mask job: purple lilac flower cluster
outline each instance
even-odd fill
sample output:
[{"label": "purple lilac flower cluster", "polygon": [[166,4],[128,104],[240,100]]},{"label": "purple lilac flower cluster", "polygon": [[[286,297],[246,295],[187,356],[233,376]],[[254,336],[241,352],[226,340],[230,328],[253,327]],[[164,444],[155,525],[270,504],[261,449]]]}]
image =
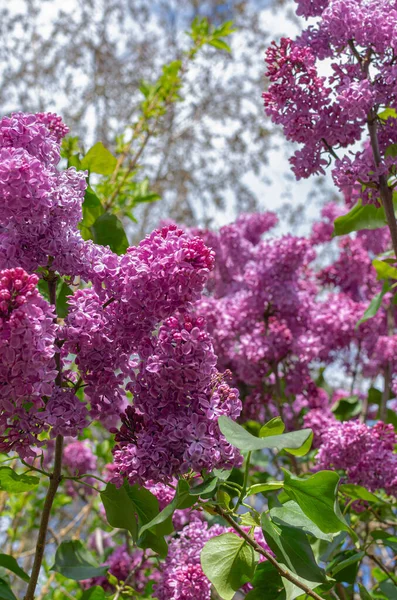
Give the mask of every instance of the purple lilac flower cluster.
[{"label": "purple lilac flower cluster", "polygon": [[211,584],[202,571],[200,560],[201,551],[207,541],[225,532],[225,528],[219,525],[209,527],[207,522],[192,521],[180,532],[179,536],[171,541],[167,557],[162,567],[160,579],[154,587],[154,597],[160,600],[197,600],[211,600]]},{"label": "purple lilac flower cluster", "polygon": [[[365,202],[378,203],[380,198],[380,180],[394,173],[396,158],[385,150],[397,141],[395,121],[389,116],[377,118],[378,109],[383,106],[393,108],[397,107],[395,51],[395,23],[397,12],[396,2],[387,0],[298,0],[298,15],[320,17],[315,25],[311,25],[294,41],[287,38],[271,45],[266,54],[267,73],[270,83],[268,91],[263,94],[266,112],[274,122],[282,126],[288,139],[302,145],[290,160],[297,179],[316,173],[323,173],[330,154],[335,160],[333,174],[334,180],[339,189],[349,194],[357,194]],[[371,128],[371,144],[365,144],[363,149],[343,154],[343,150],[359,141],[367,127]],[[319,76],[321,60],[333,58],[329,77]]]},{"label": "purple lilac flower cluster", "polygon": [[397,454],[393,451],[397,441],[397,437],[392,424],[385,424],[381,420],[371,427],[356,420],[341,422],[336,420],[330,412],[317,410],[310,410],[305,417],[305,426],[312,427],[316,435],[316,444],[319,448],[316,458],[317,469],[328,469],[341,471],[346,473],[347,481],[363,486],[371,492],[384,488],[387,494],[397,496]]},{"label": "purple lilac flower cluster", "polygon": [[[376,316],[356,327],[374,295],[380,291],[381,285],[372,266],[373,254],[388,250],[391,236],[385,228],[370,232],[361,231],[354,237],[344,237],[330,249],[331,260],[316,265],[316,257],[331,241],[334,218],[347,210],[341,205],[330,204],[323,208],[322,221],[314,225],[311,236],[306,240],[290,236],[277,239],[247,241],[243,230],[230,225],[233,236],[224,234],[224,227],[218,234],[204,231],[199,232],[216,253],[216,265],[207,287],[208,293],[196,305],[197,312],[207,318],[218,358],[218,368],[229,369],[233,372],[235,386],[244,392],[243,417],[264,421],[281,414],[288,427],[300,428],[306,411],[305,424],[314,430],[316,447],[322,447],[322,432],[339,424],[330,409],[341,398],[351,396],[353,392],[340,391],[330,395],[315,382],[312,374],[318,372],[318,367],[339,364],[346,377],[375,377],[384,373],[391,364],[393,384],[396,388],[396,336],[389,331],[387,312],[391,310],[392,294],[386,294]],[[384,454],[393,463],[393,448],[384,445]],[[234,255],[233,278],[227,264]],[[244,252],[233,253],[233,248],[244,248]]]},{"label": "purple lilac flower cluster", "polygon": [[[107,557],[104,564],[109,567],[108,573],[114,577],[120,582],[125,582],[128,577],[129,586],[139,593],[144,592],[146,587],[149,582],[157,581],[159,578],[159,574],[157,570],[153,568],[153,563],[149,559],[145,557],[143,550],[136,548],[129,551],[125,543],[114,549]],[[115,587],[110,583],[107,577],[101,576],[84,581],[83,588],[89,588],[92,586],[100,586],[106,591],[115,591]]]},{"label": "purple lilac flower cluster", "polygon": [[53,308],[42,298],[37,289],[38,276],[29,275],[21,268],[0,271],[0,448],[2,452],[16,451],[24,458],[31,454],[30,446],[37,443],[37,437],[45,428],[45,421],[40,415],[45,406],[42,396],[52,396],[56,374],[54,355],[56,331]]},{"label": "purple lilac flower cluster", "polygon": [[158,336],[151,341],[152,346],[147,358],[141,361],[137,374],[131,374],[133,380],[127,387],[134,395],[134,406],[127,409],[120,432],[116,436],[117,445],[114,450],[114,461],[119,471],[119,477],[127,476],[131,482],[137,480],[142,483],[148,480],[169,482],[174,475],[192,470],[200,473],[203,469],[212,470],[215,466],[231,467],[241,461],[238,453],[220,433],[216,419],[222,414],[237,419],[241,406],[237,390],[229,387],[224,378],[215,368],[216,358],[203,318],[193,318],[187,313],[168,318],[159,329]]},{"label": "purple lilac flower cluster", "polygon": [[[241,407],[237,391],[229,387],[215,367],[216,359],[203,320],[188,316],[191,305],[199,299],[214,263],[214,252],[208,248],[200,237],[187,234],[173,224],[155,231],[121,256],[82,238],[77,226],[82,216],[82,204],[86,188],[86,173],[72,168],[59,172],[60,143],[67,130],[60,118],[52,114],[27,115],[19,113],[0,120],[0,262],[7,269],[2,272],[1,344],[8,349],[2,353],[1,390],[1,447],[5,450],[15,450],[23,456],[33,454],[38,434],[48,430],[51,438],[58,435],[77,437],[91,419],[98,419],[106,426],[113,427],[121,412],[127,408],[124,423],[133,424],[133,433],[120,433],[115,453],[116,479],[127,475],[130,481],[168,481],[181,472],[239,464],[241,458],[220,433],[217,423],[218,415],[239,416]],[[68,298],[69,312],[62,325],[54,325],[53,309],[36,291],[37,276],[27,276],[21,267],[29,271],[51,269],[54,281],[58,275],[79,276],[88,284]],[[240,223],[249,238],[255,238],[269,226],[264,222],[257,226],[249,217]],[[134,393],[134,405],[128,408],[127,394]],[[85,400],[81,401],[76,394],[79,387],[83,387]]]},{"label": "purple lilac flower cluster", "polygon": [[[74,477],[91,473],[95,473],[97,466],[97,458],[93,452],[92,446],[89,441],[74,441],[69,438],[65,440],[65,445],[63,455],[63,465],[68,475]],[[72,497],[77,496],[79,492],[90,495],[93,491],[92,488],[80,484],[71,480],[66,480],[66,493]],[[84,483],[94,486],[96,482],[94,478],[89,476],[84,478]]]},{"label": "purple lilac flower cluster", "polygon": [[[183,528],[175,538],[171,540],[167,557],[161,568],[159,580],[154,587],[154,597],[160,600],[211,600],[211,584],[202,571],[200,559],[201,552],[205,544],[211,539],[225,533],[235,534],[234,530],[217,524],[211,526],[206,522],[195,519]],[[254,534],[255,541],[272,554],[264,539],[261,528],[256,528]],[[244,592],[248,592],[252,586],[248,584],[242,587]],[[266,560],[263,556],[259,557],[259,562]],[[250,528],[243,527],[247,534]]]}]

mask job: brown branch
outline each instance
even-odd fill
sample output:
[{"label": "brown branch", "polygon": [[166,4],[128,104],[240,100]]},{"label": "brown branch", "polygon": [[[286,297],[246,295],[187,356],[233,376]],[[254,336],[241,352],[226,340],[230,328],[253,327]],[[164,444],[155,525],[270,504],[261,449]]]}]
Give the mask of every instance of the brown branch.
[{"label": "brown branch", "polygon": [[[36,544],[36,549],[30,579],[24,600],[34,600],[35,594],[44,554],[47,534],[52,507],[62,476],[61,472],[62,468],[63,436],[59,435],[56,437],[55,450],[54,467],[52,472],[49,477],[50,481],[45,499],[40,523],[38,536]],[[58,276],[52,271],[50,271],[47,279],[50,299],[52,305],[56,306],[56,291]],[[55,356],[56,364],[58,372],[55,381],[56,386],[60,386],[62,382],[62,367],[59,351]],[[54,322],[58,321],[55,315]]]},{"label": "brown branch", "polygon": [[46,542],[46,538],[51,510],[57,490],[62,478],[61,473],[63,441],[63,437],[58,435],[56,439],[55,454],[54,468],[53,472],[50,476],[50,482],[44,504],[36,546],[35,555],[30,579],[24,600],[34,600],[36,588],[43,559]]},{"label": "brown branch", "polygon": [[[383,174],[379,176],[379,189],[380,195],[384,209],[387,222],[390,231],[394,252],[397,259],[397,225],[393,203],[393,194],[388,184],[386,176]],[[377,167],[381,166],[382,160],[379,145],[377,130],[376,114],[372,110],[367,119],[367,123],[374,160]]]},{"label": "brown branch", "polygon": [[393,583],[397,585],[397,577],[395,577],[379,559],[373,554],[366,552],[366,554],[372,561],[376,563],[381,570],[393,581]]},{"label": "brown branch", "polygon": [[277,570],[281,576],[289,581],[304,591],[309,596],[315,600],[323,600],[323,598],[294,576],[267,551],[263,548],[253,539],[235,522],[233,518],[220,507],[218,506],[213,510],[216,512],[229,523],[234,530],[258,553],[265,557]]}]

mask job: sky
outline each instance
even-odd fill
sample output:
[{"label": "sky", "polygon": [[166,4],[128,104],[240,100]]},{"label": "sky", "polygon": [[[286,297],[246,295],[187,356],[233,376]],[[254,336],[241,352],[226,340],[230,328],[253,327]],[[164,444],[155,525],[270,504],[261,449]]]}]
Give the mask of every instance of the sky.
[{"label": "sky", "polygon": [[[299,233],[306,234],[312,221],[319,216],[320,206],[324,203],[324,199],[315,196],[324,193],[316,184],[313,178],[296,182],[290,168],[288,157],[293,151],[290,143],[286,143],[281,132],[271,138],[271,149],[266,156],[268,165],[265,171],[265,176],[261,178],[252,173],[247,173],[244,182],[253,190],[260,200],[263,209],[270,209],[282,214],[280,229],[284,233],[291,228],[288,211],[282,210],[287,201],[292,207],[298,207],[305,203],[306,207],[303,223],[299,227]],[[269,0],[251,0],[257,11],[258,17],[265,25],[270,34],[269,39],[277,39],[283,36],[294,37],[299,33],[299,20],[288,18],[287,12],[293,13],[295,3],[291,0],[279,10],[275,10],[267,6]],[[70,0],[65,4],[63,0],[47,0],[43,5],[40,25],[44,31],[49,28],[49,24],[59,10],[72,11],[78,0]],[[214,222],[219,226],[231,221],[236,217],[235,210],[236,199],[230,194],[226,208],[221,210],[213,209]],[[233,54],[238,54],[247,44],[244,34],[237,32],[231,37],[231,43]],[[258,90],[258,126],[269,127],[269,122],[264,113],[261,95],[262,90]],[[12,0],[12,10],[18,12],[23,9],[24,2],[20,0]],[[241,62],[239,68],[244,69],[245,65]],[[257,57],[263,64],[263,56]],[[311,194],[312,201],[307,200]],[[181,1],[181,10],[184,5]],[[328,182],[332,185],[328,176]],[[301,21],[302,27],[305,22]]]}]

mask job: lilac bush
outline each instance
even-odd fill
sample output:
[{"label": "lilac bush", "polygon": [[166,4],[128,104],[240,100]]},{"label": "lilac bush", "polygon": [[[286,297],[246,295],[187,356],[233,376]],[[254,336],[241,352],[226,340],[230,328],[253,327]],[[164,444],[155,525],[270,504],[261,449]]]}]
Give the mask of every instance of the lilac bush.
[{"label": "lilac bush", "polygon": [[[0,468],[0,503],[7,521],[7,542],[0,566],[6,573],[0,582],[5,598],[16,598],[12,586],[23,600],[154,598],[169,600],[336,598],[393,598],[397,584],[392,565],[395,548],[397,476],[395,393],[397,386],[395,294],[397,227],[394,211],[396,102],[394,79],[394,3],[351,0],[298,2],[298,15],[320,18],[295,40],[285,39],[271,45],[266,55],[270,85],[264,96],[267,113],[300,148],[290,160],[297,178],[322,173],[333,159],[332,175],[344,199],[324,205],[321,218],[306,236],[276,235],[277,217],[273,212],[242,215],[217,231],[165,223],[136,245],[130,247],[120,216],[124,216],[125,186],[136,175],[146,139],[128,168],[124,166],[125,148],[116,159],[100,142],[82,156],[61,119],[53,114],[14,114],[0,120],[0,452],[5,455]],[[132,136],[144,136],[178,97],[180,63],[170,66],[156,92],[143,87],[142,117],[134,127]],[[231,24],[212,30],[206,21],[196,20],[191,38],[222,49]],[[330,77],[320,74],[319,62],[332,58]],[[25,532],[38,529],[33,546]]]}]

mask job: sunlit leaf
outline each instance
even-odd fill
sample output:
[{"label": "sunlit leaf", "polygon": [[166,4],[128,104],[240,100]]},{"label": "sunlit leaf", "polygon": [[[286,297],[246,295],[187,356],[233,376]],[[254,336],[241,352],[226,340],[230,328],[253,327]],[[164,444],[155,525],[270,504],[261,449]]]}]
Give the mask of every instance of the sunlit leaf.
[{"label": "sunlit leaf", "polygon": [[258,558],[252,547],[242,538],[232,533],[226,533],[213,538],[206,543],[201,553],[201,563],[203,571],[207,578],[211,581],[220,597],[224,600],[232,600],[237,590],[243,585],[251,580],[254,574],[256,565]]}]

